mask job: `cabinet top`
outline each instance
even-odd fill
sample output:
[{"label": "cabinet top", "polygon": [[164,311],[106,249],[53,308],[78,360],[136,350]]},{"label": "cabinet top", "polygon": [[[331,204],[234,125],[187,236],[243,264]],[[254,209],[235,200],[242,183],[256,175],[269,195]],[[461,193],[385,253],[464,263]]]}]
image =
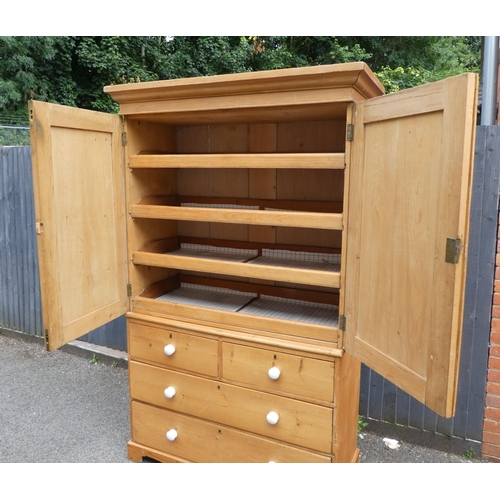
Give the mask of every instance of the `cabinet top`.
[{"label": "cabinet top", "polygon": [[163,112],[161,103],[190,99],[230,99],[245,96],[268,94],[281,95],[280,102],[274,105],[288,105],[285,95],[289,97],[290,103],[295,100],[293,93],[298,92],[339,91],[334,101],[355,102],[384,94],[384,87],[366,64],[362,62],[349,63],[233,74],[176,79],[149,82],[112,85],[104,87],[104,91],[120,104],[120,113],[124,115],[137,115]]}]

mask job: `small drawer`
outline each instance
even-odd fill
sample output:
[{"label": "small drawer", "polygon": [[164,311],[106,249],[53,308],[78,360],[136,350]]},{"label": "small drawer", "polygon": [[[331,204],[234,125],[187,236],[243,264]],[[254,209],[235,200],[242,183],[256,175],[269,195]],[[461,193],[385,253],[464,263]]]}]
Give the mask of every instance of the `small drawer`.
[{"label": "small drawer", "polygon": [[153,326],[147,326],[129,321],[129,358],[167,367],[189,371],[216,377],[218,372],[218,341],[175,331],[165,328]]},{"label": "small drawer", "polygon": [[195,416],[281,441],[326,453],[330,452],[332,448],[333,408],[331,408],[232,385],[131,361],[129,365],[131,398],[179,412]]},{"label": "small drawer", "polygon": [[203,420],[172,412],[137,402],[132,400],[131,407],[132,431],[132,440],[136,443],[192,462],[234,463],[271,462],[291,462],[300,463],[315,462],[326,463],[331,462],[331,457],[295,448],[291,446],[273,441]]},{"label": "small drawer", "polygon": [[230,343],[223,343],[222,350],[222,377],[226,380],[234,381],[255,387],[315,399],[326,402],[333,402],[334,394],[334,361],[324,361],[296,355],[285,354],[281,352],[238,345]]}]

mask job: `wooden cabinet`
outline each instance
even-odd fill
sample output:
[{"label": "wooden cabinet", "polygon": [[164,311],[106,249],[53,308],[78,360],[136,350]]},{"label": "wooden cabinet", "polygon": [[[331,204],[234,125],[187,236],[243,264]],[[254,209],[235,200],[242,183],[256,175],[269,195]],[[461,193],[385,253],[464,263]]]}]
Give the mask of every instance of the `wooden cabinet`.
[{"label": "wooden cabinet", "polygon": [[442,415],[449,416],[454,412],[464,294],[477,83],[476,75],[467,74],[384,97],[382,86],[363,62],[335,65],[112,86],[103,89],[120,104],[120,117],[37,102],[30,103],[30,112],[46,348],[54,349],[117,316],[127,313],[132,427],[128,453],[134,461],[146,456],[165,461],[357,461],[356,442],[360,360]]}]

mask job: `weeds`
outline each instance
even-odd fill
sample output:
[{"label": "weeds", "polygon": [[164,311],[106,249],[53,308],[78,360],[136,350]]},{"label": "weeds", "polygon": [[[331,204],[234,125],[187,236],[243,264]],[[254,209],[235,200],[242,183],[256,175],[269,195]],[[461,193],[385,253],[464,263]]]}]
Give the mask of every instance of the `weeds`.
[{"label": "weeds", "polygon": [[360,435],[363,430],[368,424],[369,423],[365,422],[362,416],[358,415],[358,436]]},{"label": "weeds", "polygon": [[90,360],[90,364],[97,364],[101,362],[101,361],[98,357],[96,353],[94,353],[92,359]]}]

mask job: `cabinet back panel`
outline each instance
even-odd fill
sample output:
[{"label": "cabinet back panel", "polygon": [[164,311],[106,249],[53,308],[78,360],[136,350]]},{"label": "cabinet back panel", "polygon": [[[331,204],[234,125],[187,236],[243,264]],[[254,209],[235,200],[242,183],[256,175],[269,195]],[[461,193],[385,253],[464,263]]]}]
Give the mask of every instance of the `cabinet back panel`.
[{"label": "cabinet back panel", "polygon": [[343,171],[333,170],[317,170],[313,172],[305,169],[299,169],[281,170],[277,170],[277,198],[287,200],[343,201],[344,187],[344,175]]},{"label": "cabinet back panel", "polygon": [[271,153],[276,151],[277,145],[277,124],[270,123],[268,124],[254,124],[249,126],[249,151],[253,153]]},{"label": "cabinet back panel", "polygon": [[243,153],[252,152],[257,153],[276,152],[345,152],[345,139],[346,121],[343,119],[334,121],[313,121],[305,122],[249,124],[193,126],[182,126],[176,127],[176,153]]},{"label": "cabinet back panel", "polygon": [[129,173],[128,194],[129,205],[139,202],[143,197],[168,195],[177,194],[178,188],[178,180],[177,169],[137,169]]},{"label": "cabinet back panel", "polygon": [[318,229],[299,228],[277,227],[276,230],[276,243],[291,245],[294,244],[301,245],[305,244],[315,246],[327,248],[341,248],[342,234],[340,231],[330,231]]},{"label": "cabinet back panel", "polygon": [[190,127],[175,127],[176,152],[180,154],[185,153],[209,153],[209,126],[192,126]]},{"label": "cabinet back panel", "polygon": [[345,120],[339,120],[337,121],[294,122],[292,123],[279,123],[277,129],[277,152],[345,152],[345,144],[346,124]]},{"label": "cabinet back panel", "polygon": [[126,124],[127,140],[127,149],[129,155],[137,154],[141,151],[175,152],[175,139],[174,128],[168,125],[143,121],[127,120]]},{"label": "cabinet back panel", "polygon": [[245,153],[249,152],[249,125],[243,124],[237,125],[211,125],[209,128],[209,153]]}]

